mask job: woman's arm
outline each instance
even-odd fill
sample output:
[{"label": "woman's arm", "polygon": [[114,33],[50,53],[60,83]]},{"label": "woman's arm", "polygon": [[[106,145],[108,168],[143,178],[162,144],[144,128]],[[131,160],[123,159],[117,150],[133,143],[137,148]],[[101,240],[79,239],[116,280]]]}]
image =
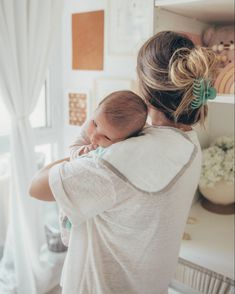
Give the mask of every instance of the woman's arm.
[{"label": "woman's arm", "polygon": [[46,166],[37,172],[33,178],[29,188],[29,193],[31,196],[40,200],[47,201],[55,201],[55,200],[49,185],[49,172],[51,168],[55,165],[65,161],[69,161],[69,158],[66,158],[59,160],[52,163]]}]

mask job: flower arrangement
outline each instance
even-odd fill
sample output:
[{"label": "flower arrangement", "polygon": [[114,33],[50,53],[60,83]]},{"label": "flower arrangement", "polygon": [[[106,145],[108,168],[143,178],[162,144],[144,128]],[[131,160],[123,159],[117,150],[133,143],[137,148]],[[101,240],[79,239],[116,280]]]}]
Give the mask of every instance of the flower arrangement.
[{"label": "flower arrangement", "polygon": [[224,181],[234,183],[234,138],[228,137],[223,136],[218,138],[211,144],[209,148],[202,150],[202,170],[199,185],[201,188],[212,187],[218,182],[222,180]]}]

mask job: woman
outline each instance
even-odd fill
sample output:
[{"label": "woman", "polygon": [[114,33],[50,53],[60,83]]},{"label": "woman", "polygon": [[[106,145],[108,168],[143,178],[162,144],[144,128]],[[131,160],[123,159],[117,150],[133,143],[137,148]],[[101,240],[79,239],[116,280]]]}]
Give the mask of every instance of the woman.
[{"label": "woman", "polygon": [[68,217],[72,225],[67,256],[63,271],[63,293],[130,294],[156,294],[167,293],[168,286],[173,276],[177,261],[182,234],[199,178],[201,163],[201,154],[199,142],[191,126],[199,122],[203,123],[207,110],[206,101],[215,97],[214,89],[210,85],[215,63],[214,53],[202,48],[197,49],[187,37],[171,32],[162,32],[154,36],[143,45],[139,52],[137,66],[140,90],[148,105],[152,126],[144,128],[144,135],[126,140],[112,145],[99,157],[89,156],[80,158],[72,162],[58,161],[41,170],[33,179],[29,192],[33,197],[43,200],[55,200]]}]

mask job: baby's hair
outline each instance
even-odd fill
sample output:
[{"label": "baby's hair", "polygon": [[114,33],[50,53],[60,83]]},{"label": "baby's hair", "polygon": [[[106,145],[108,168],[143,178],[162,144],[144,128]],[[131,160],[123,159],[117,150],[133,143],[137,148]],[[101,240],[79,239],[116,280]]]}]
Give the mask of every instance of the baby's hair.
[{"label": "baby's hair", "polygon": [[134,92],[126,90],[122,90],[124,91],[119,91],[113,92],[107,96],[99,103],[99,107],[102,107],[102,110],[104,113],[108,122],[113,126],[119,129],[125,129],[130,131],[129,137],[136,135],[142,130],[146,122],[148,112],[146,103],[144,102],[142,98],[135,94]]},{"label": "baby's hair", "polygon": [[202,79],[214,81],[214,77],[216,65],[216,55],[212,50],[200,47],[197,48],[187,36],[169,31],[164,31],[155,35],[143,45],[138,54],[137,69],[139,80],[140,91],[146,101],[164,113],[169,120],[176,122],[190,125],[199,122],[203,124],[208,110],[207,105],[203,105],[196,109],[190,107],[194,98],[193,93],[193,87],[195,79]]}]

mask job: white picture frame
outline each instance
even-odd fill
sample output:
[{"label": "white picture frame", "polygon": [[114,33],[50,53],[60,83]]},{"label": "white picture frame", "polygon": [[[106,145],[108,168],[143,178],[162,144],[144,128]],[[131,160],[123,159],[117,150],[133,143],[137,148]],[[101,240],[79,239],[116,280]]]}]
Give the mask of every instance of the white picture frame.
[{"label": "white picture frame", "polygon": [[153,35],[154,4],[152,0],[109,0],[108,3],[108,39],[108,53],[112,55],[136,55],[140,47],[149,37]]},{"label": "white picture frame", "polygon": [[121,90],[129,90],[133,91],[135,86],[135,84],[134,80],[125,78],[114,78],[109,77],[107,78],[99,78],[94,81],[94,86],[93,101],[96,105],[97,106],[102,99],[113,92]]}]

